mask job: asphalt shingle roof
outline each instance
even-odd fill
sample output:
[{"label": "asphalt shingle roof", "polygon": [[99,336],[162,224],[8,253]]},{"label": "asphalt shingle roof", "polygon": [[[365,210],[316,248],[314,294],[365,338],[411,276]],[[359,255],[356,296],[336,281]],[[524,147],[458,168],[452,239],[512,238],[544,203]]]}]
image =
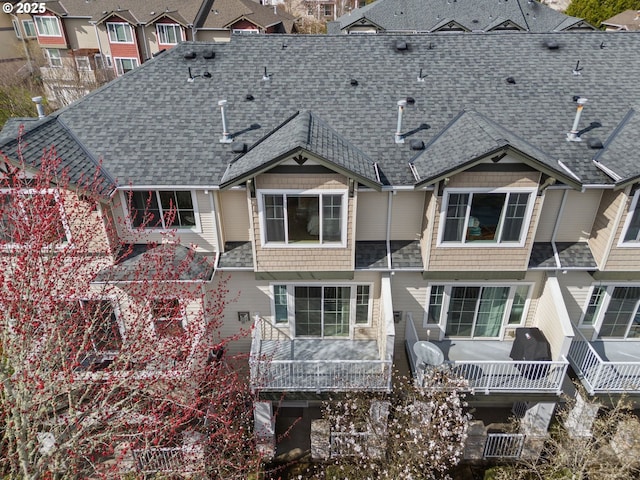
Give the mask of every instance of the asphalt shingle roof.
[{"label": "asphalt shingle roof", "polygon": [[[387,32],[433,32],[453,21],[468,31],[490,31],[508,21],[512,22],[522,29],[531,32],[546,32],[566,30],[577,26],[585,28],[581,19],[568,16],[536,1],[519,0],[377,0],[340,17],[328,25],[328,33],[334,34],[365,19],[381,27]],[[594,28],[587,25],[586,28]]]},{"label": "asphalt shingle roof", "polygon": [[212,28],[217,29],[226,28],[230,28],[232,24],[244,18],[261,28],[265,28],[282,22],[285,27],[287,32],[291,32],[293,24],[294,17],[285,12],[279,11],[276,13],[272,6],[263,5],[252,0],[215,0],[201,28]]},{"label": "asphalt shingle roof", "polygon": [[606,148],[600,151],[594,158],[595,162],[603,167],[617,176],[618,183],[623,183],[640,176],[640,169],[638,163],[629,161],[626,157],[634,148],[638,151],[638,135],[640,131],[640,116],[634,109],[630,109],[615,131],[611,135],[605,143]]},{"label": "asphalt shingle roof", "polygon": [[[378,165],[382,184],[415,185],[416,181],[408,164],[417,155],[408,142],[396,145],[397,101],[410,96],[416,101],[404,111],[402,132],[412,131],[426,122],[432,128],[417,130],[409,139],[421,140],[428,145],[463,110],[471,110],[513,135],[511,142],[523,141],[533,148],[537,161],[560,161],[586,184],[614,184],[616,180],[594,165],[594,156],[607,161],[607,153],[589,148],[588,138],[609,139],[631,108],[640,106],[640,62],[628,61],[640,48],[640,35],[630,32],[564,32],[556,33],[499,34],[341,35],[337,36],[279,35],[236,36],[228,43],[195,44],[184,42],[34,125],[63,123],[74,138],[62,135],[60,141],[30,124],[24,138],[33,145],[57,143],[58,154],[67,162],[79,157],[79,141],[90,158],[101,161],[105,170],[122,186],[219,186],[230,163],[238,157],[231,145],[219,143],[223,127],[217,101],[227,100],[228,131],[239,133],[233,140],[253,146],[298,111],[310,111],[356,150]],[[629,134],[621,131],[608,146],[616,151],[617,169],[640,173],[637,144],[631,138],[638,127],[630,121]],[[569,142],[566,138],[576,116],[576,94],[587,98],[579,129],[596,121],[602,125],[583,134],[583,142]],[[487,134],[479,134],[480,148],[465,137],[459,139],[467,151],[481,150]],[[407,41],[407,50],[395,50],[396,40]],[[572,73],[578,59],[582,69],[579,76]],[[214,59],[204,59],[203,52],[214,50]],[[186,51],[195,51],[196,59],[184,59]],[[196,79],[187,82],[189,66]],[[262,80],[265,68],[270,76],[268,83]],[[6,151],[6,141],[0,141],[0,150]],[[450,155],[449,160],[458,163],[462,160]],[[416,79],[423,69],[424,82]]]},{"label": "asphalt shingle roof", "polygon": [[529,268],[554,270],[560,268],[588,270],[597,270],[597,264],[587,242],[554,242],[558,256],[557,262],[552,242],[536,242],[533,246],[529,262]]}]

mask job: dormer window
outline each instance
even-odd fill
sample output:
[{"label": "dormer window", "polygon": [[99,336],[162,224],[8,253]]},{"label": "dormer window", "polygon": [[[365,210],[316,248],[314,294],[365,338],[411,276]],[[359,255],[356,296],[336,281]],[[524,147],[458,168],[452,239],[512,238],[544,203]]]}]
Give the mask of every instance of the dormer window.
[{"label": "dormer window", "polygon": [[503,246],[523,246],[535,199],[534,191],[530,189],[509,190],[505,189],[480,189],[472,191],[468,189],[449,189],[445,191],[440,229],[440,244],[444,246],[454,244],[485,246],[496,244]]},{"label": "dormer window", "polygon": [[330,191],[285,192],[287,193],[262,191],[259,196],[259,207],[263,245],[274,246],[282,245],[299,246],[327,245],[344,246],[346,242],[346,192]]},{"label": "dormer window", "polygon": [[109,39],[111,43],[133,43],[133,35],[131,27],[128,23],[121,22],[123,23],[117,22],[119,23],[107,23],[107,28]]},{"label": "dormer window", "polygon": [[173,229],[199,229],[198,217],[192,192],[188,190],[172,190],[168,191],[139,191],[125,192],[129,214],[129,220],[132,227],[158,230]]}]

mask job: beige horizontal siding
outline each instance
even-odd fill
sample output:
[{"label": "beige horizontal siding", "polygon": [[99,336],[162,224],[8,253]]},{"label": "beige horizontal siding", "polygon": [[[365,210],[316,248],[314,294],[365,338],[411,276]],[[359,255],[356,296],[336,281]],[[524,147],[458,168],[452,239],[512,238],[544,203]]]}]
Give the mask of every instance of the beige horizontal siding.
[{"label": "beige horizontal siding", "polygon": [[599,267],[602,268],[606,258],[609,243],[611,239],[611,236],[615,234],[614,227],[619,210],[622,206],[626,197],[625,193],[620,191],[607,190],[602,193],[599,207],[595,217],[589,241],[589,245],[592,252]]},{"label": "beige horizontal siding", "polygon": [[358,191],[358,203],[356,219],[356,241],[378,241],[386,239],[387,214],[388,204],[388,192],[365,191],[367,192]]},{"label": "beige horizontal siding", "polygon": [[422,219],[425,197],[425,192],[421,191],[417,192],[398,192],[392,196],[391,240],[417,240],[420,238],[422,223]]},{"label": "beige horizontal siding", "polygon": [[549,189],[544,192],[543,199],[543,207],[542,207],[537,229],[535,235],[535,242],[550,242],[552,239],[553,232],[560,209],[563,194],[563,190],[551,190]]},{"label": "beige horizontal siding", "polygon": [[556,240],[559,242],[565,242],[586,241],[589,239],[600,202],[602,190],[590,189],[583,192],[568,189],[561,221],[559,224]]},{"label": "beige horizontal siding", "polygon": [[222,229],[224,233],[224,241],[250,241],[250,227],[249,204],[246,191],[230,190],[219,193],[222,224]]}]

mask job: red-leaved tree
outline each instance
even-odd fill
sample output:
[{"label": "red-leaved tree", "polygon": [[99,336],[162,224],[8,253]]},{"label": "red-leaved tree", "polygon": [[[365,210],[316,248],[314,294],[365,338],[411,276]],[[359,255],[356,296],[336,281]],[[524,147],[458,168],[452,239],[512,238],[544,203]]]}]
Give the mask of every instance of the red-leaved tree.
[{"label": "red-leaved tree", "polygon": [[227,343],[237,337],[222,338],[220,331],[224,308],[232,299],[225,279],[212,279],[212,260],[181,244],[171,231],[159,246],[119,242],[117,227],[104,193],[104,182],[98,169],[93,177],[72,179],[53,149],[45,151],[36,169],[24,162],[20,148],[16,159],[2,158],[0,196],[0,426],[2,433],[0,472],[13,478],[113,478],[123,474],[134,478],[152,474],[178,474],[217,479],[245,478],[260,465],[251,430],[253,397],[247,387],[242,367],[246,359],[237,360],[225,354]]}]

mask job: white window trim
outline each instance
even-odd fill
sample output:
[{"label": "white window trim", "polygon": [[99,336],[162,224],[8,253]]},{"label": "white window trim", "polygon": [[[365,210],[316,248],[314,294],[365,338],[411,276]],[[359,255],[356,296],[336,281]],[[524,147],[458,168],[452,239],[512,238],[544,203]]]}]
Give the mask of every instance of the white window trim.
[{"label": "white window trim", "polygon": [[[54,68],[61,68],[63,67],[63,63],[62,56],[60,53],[60,49],[56,48],[44,48],[45,56],[47,57],[47,61],[49,65],[49,67]],[[51,54],[52,49],[58,52],[58,56],[54,58]],[[60,65],[54,65],[52,59],[58,60],[60,61]]]},{"label": "white window trim", "polygon": [[[181,25],[176,23],[156,23],[156,32],[158,44],[163,45],[176,45],[180,42],[184,41],[184,33],[183,29]],[[172,27],[175,29],[177,28],[179,32],[179,37],[175,43],[171,42],[166,42],[162,41],[161,36],[161,32],[160,34],[161,27]]]},{"label": "white window trim", "polygon": [[[91,64],[90,60],[88,56],[78,56],[74,57],[77,70],[82,71],[92,71]],[[85,59],[87,63],[88,67],[81,67],[78,61],[80,59]]]},{"label": "white window trim", "polygon": [[137,58],[133,57],[113,57],[113,62],[116,72],[117,76],[121,76],[129,72],[124,72],[124,69],[118,67],[122,67],[122,60],[131,60],[135,61],[135,65],[133,69],[138,68],[139,66],[139,62]]},{"label": "white window trim", "polygon": [[[374,284],[370,282],[355,282],[351,283],[337,282],[316,282],[294,281],[274,281],[269,284],[270,305],[271,311],[272,324],[277,327],[288,328],[289,332],[291,338],[308,339],[352,340],[354,336],[354,330],[357,328],[363,328],[372,327],[373,309]],[[350,287],[349,328],[349,336],[295,336],[295,286],[322,287]],[[361,323],[355,324],[357,286],[364,285],[369,286],[368,324]],[[288,321],[276,323],[275,318],[275,302],[274,285],[283,285],[286,287],[287,301],[287,309]]]},{"label": "white window trim", "polygon": [[22,39],[23,37],[23,33],[20,26],[19,22],[15,19],[12,19],[12,23],[14,30],[14,32],[16,36],[18,39]]},{"label": "white window trim", "polygon": [[247,35],[254,34],[258,34],[261,32],[257,29],[253,28],[244,29],[240,28],[235,28],[237,29],[232,29],[232,33],[234,34]]},{"label": "white window trim", "polygon": [[[578,324],[579,328],[593,329],[591,341],[619,341],[639,342],[640,338],[626,338],[631,326],[629,321],[624,338],[618,337],[600,337],[600,331],[604,318],[604,316],[608,309],[612,296],[613,290],[617,287],[640,287],[640,283],[634,282],[621,283],[621,282],[602,282],[592,284],[582,308],[580,319]],[[592,324],[584,324],[584,319],[592,296],[594,291],[598,286],[605,289],[602,300]]]},{"label": "white window trim", "polygon": [[[72,241],[71,230],[65,214],[64,207],[61,201],[59,191],[54,189],[47,189],[43,190],[33,189],[23,189],[18,192],[18,196],[39,194],[42,195],[52,194],[53,195],[59,210],[62,225],[65,232],[66,240],[60,244],[58,244],[53,248],[56,250],[60,250],[72,245]],[[0,247],[0,250],[8,250],[24,248],[28,248],[28,245],[13,243],[8,243]],[[0,189],[0,194],[4,194],[8,193],[15,194],[14,190]]]},{"label": "white window trim", "polygon": [[[260,234],[260,242],[262,247],[267,248],[283,248],[287,249],[306,248],[345,248],[347,245],[347,232],[349,208],[347,190],[320,189],[300,190],[262,189],[256,192],[258,204],[258,211]],[[311,243],[287,243],[288,233],[288,225],[286,199],[287,195],[297,196],[302,195],[338,195],[342,195],[341,224],[341,242]],[[285,224],[285,242],[266,242],[266,224],[264,202],[264,195],[285,195],[283,204]],[[322,234],[322,204],[320,203],[319,208],[320,220],[319,218],[320,230],[320,237]]]},{"label": "white window trim", "polygon": [[[22,20],[22,27],[26,38],[36,38],[37,36],[37,31],[34,20],[24,19],[26,20]],[[28,34],[28,30],[25,25],[29,23],[33,26],[32,27],[34,33],[35,34],[31,35]]]},{"label": "white window trim", "polygon": [[[63,36],[62,31],[59,20],[56,16],[33,16],[36,29],[37,35],[41,37],[52,37],[59,38]],[[40,30],[38,24],[39,19],[47,20],[51,19],[55,21],[57,28],[58,33],[51,35],[43,34]]]},{"label": "white window trim", "polygon": [[[526,324],[530,305],[534,282],[430,282],[426,291],[426,299],[423,320],[423,328],[439,328],[439,341],[444,338],[466,340],[477,340],[481,341],[488,340],[503,340],[506,330],[521,327]],[[447,319],[451,295],[451,287],[509,287],[510,289],[501,325],[499,336],[495,337],[451,336],[446,336]],[[511,312],[516,291],[519,286],[528,286],[529,290],[525,302],[521,320],[519,324],[508,324],[509,317]],[[430,305],[431,288],[436,285],[443,285],[444,287],[440,316],[437,323],[429,323],[428,312]],[[474,316],[474,326],[476,319]]]},{"label": "white window trim", "polygon": [[[521,248],[525,246],[536,199],[537,189],[524,187],[502,188],[448,188],[444,190],[439,219],[437,246],[439,248]],[[519,242],[477,241],[467,242],[464,237],[460,242],[447,241],[443,241],[447,210],[450,194],[465,194],[482,193],[529,193],[530,195],[522,226],[521,239]],[[468,221],[472,202],[468,202],[465,221],[468,225]],[[501,227],[504,216],[506,209],[503,209],[501,221]]]},{"label": "white window trim", "polygon": [[625,242],[624,239],[628,230],[633,215],[637,208],[640,208],[638,204],[640,196],[640,189],[634,193],[631,204],[628,210],[625,221],[617,246],[621,248],[640,248],[640,233],[638,240]]},{"label": "white window trim", "polygon": [[[120,197],[121,203],[125,217],[126,225],[130,233],[138,231],[138,227],[134,227],[131,221],[131,217],[129,209],[129,191],[153,191],[157,196],[158,192],[165,191],[187,191],[191,193],[192,202],[196,224],[192,227],[186,228],[175,227],[163,228],[143,228],[142,230],[147,233],[163,233],[171,231],[184,232],[202,233],[200,214],[198,207],[196,190],[190,189],[171,188],[171,189],[164,188],[162,189],[142,189],[120,190]],[[157,201],[161,211],[162,211],[159,197],[157,197]],[[164,223],[164,218],[161,214],[163,225]]]},{"label": "white window trim", "polygon": [[157,297],[153,298],[148,301],[149,315],[151,327],[153,334],[156,339],[161,339],[164,337],[160,337],[156,329],[155,323],[156,319],[153,315],[153,301],[174,300],[178,300],[180,311],[181,318],[180,322],[182,327],[186,333],[188,325],[187,311],[185,299],[179,297],[165,296],[162,297]]},{"label": "white window trim", "polygon": [[[132,27],[129,23],[125,22],[106,22],[107,35],[109,40],[109,43],[114,44],[135,44],[134,32]],[[131,37],[131,41],[121,41],[117,40],[117,35],[116,37],[114,32],[115,40],[112,36],[112,32],[110,28],[111,25],[117,26],[118,25],[124,25],[128,27]]]}]

